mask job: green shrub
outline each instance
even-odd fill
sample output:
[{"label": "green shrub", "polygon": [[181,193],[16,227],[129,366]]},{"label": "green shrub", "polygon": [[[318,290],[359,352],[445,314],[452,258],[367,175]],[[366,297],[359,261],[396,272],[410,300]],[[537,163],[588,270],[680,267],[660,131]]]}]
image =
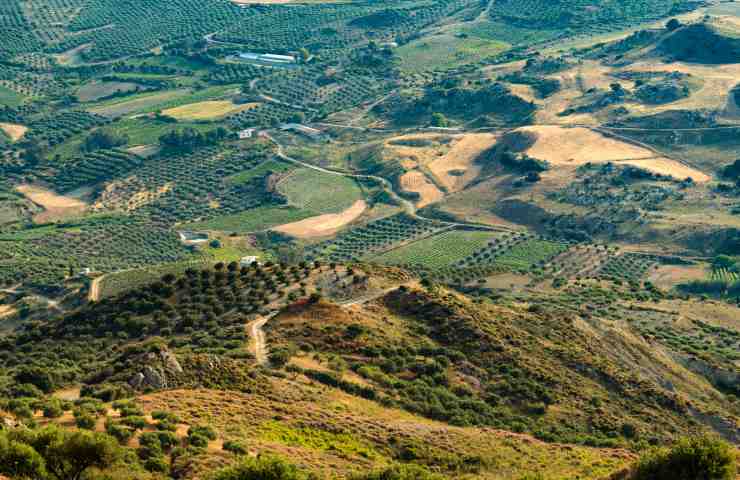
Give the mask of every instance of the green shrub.
[{"label": "green shrub", "polygon": [[125,444],[133,437],[135,430],[131,428],[124,425],[115,424],[109,419],[108,419],[105,426],[106,428],[106,433],[113,437],[121,444]]},{"label": "green shrub", "polygon": [[151,472],[164,473],[168,472],[169,468],[168,464],[163,456],[153,456],[144,461],[144,466],[147,470]]},{"label": "green shrub", "polygon": [[730,446],[721,440],[706,436],[687,439],[682,439],[672,447],[659,449],[649,453],[641,458],[636,467],[632,480],[731,480],[735,478],[736,464],[737,459]]},{"label": "green shrub", "polygon": [[188,436],[189,443],[193,447],[199,448],[203,448],[207,447],[208,443],[208,439],[201,435],[196,433]]},{"label": "green shrub", "polygon": [[278,457],[272,456],[263,456],[258,458],[246,457],[239,463],[230,467],[224,468],[216,473],[213,480],[306,480],[310,477],[305,473],[301,471],[295,466]]},{"label": "green shrub", "polygon": [[385,469],[359,475],[352,477],[352,480],[442,480],[445,478],[440,475],[432,473],[426,469],[416,465],[411,464],[407,465],[397,465]]},{"label": "green shrub", "polygon": [[147,422],[144,417],[134,416],[128,416],[130,417],[125,417],[121,419],[121,424],[127,425],[136,429],[141,429],[147,426]]},{"label": "green shrub", "polygon": [[233,441],[225,441],[223,445],[223,449],[231,452],[238,455],[242,455],[247,453],[247,449],[241,442]]},{"label": "green shrub", "polygon": [[64,412],[64,409],[61,402],[56,399],[51,399],[44,405],[43,410],[43,414],[45,418],[58,418],[62,416]]},{"label": "green shrub", "polygon": [[86,410],[77,410],[74,412],[75,422],[76,426],[82,429],[93,430],[97,422],[97,418]]},{"label": "green shrub", "polygon": [[188,436],[199,435],[208,439],[209,440],[215,440],[217,437],[216,433],[211,426],[206,426],[192,425],[188,430]]}]

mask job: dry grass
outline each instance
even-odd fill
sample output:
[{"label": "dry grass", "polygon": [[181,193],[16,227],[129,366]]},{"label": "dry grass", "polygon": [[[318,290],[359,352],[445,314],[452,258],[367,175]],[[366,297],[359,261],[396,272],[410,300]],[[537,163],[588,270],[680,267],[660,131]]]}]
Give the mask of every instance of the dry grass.
[{"label": "dry grass", "polygon": [[349,473],[385,466],[393,459],[391,438],[428,446],[441,454],[456,456],[479,455],[487,461],[479,473],[466,476],[471,479],[519,479],[528,474],[544,474],[549,479],[604,478],[624,468],[633,458],[620,450],[605,450],[543,443],[529,436],[487,428],[460,428],[420,418],[402,411],[383,407],[376,403],[348,395],[338,390],[315,384],[300,374],[286,379],[274,379],[271,392],[263,394],[230,392],[210,390],[181,390],[151,394],[139,399],[146,412],[158,409],[177,412],[186,423],[209,423],[226,439],[246,440],[250,454],[275,453],[317,473],[333,474],[330,478],[345,478]]},{"label": "dry grass", "polygon": [[179,120],[211,120],[221,118],[229,114],[247,110],[257,107],[259,103],[234,104],[233,102],[225,100],[223,101],[207,101],[184,105],[165,110],[161,113]]},{"label": "dry grass", "polygon": [[412,134],[395,137],[389,139],[385,142],[384,147],[385,157],[389,160],[396,160],[407,168],[412,168],[416,166],[429,164],[440,156],[445,154],[450,150],[449,143],[455,137],[431,133],[426,133],[422,134]]},{"label": "dry grass", "polygon": [[660,288],[669,289],[673,287],[677,284],[695,280],[704,280],[707,276],[707,271],[705,267],[700,265],[692,265],[688,266],[682,265],[661,265],[657,269],[652,270],[648,278],[650,281]]},{"label": "dry grass", "polygon": [[428,164],[429,169],[448,190],[452,192],[462,190],[479,176],[480,168],[473,162],[481,153],[495,144],[498,136],[490,133],[478,133],[474,134],[466,134],[455,138],[448,153]]},{"label": "dry grass", "polygon": [[38,223],[45,223],[82,214],[87,208],[87,204],[80,199],[68,196],[59,195],[42,187],[31,185],[22,185],[15,188],[21,193],[34,203],[44,209],[44,212],[34,216],[34,221]]},{"label": "dry grass", "polygon": [[7,134],[11,141],[15,142],[23,138],[23,137],[28,130],[28,127],[19,124],[7,123],[0,123],[0,129]]},{"label": "dry grass", "polygon": [[326,214],[318,216],[276,227],[272,229],[279,232],[299,238],[309,238],[326,236],[334,233],[355,220],[361,216],[368,206],[364,200],[358,200],[350,207],[342,212],[335,214]]},{"label": "dry grass", "polygon": [[702,172],[671,159],[659,157],[651,150],[616,139],[610,138],[585,127],[536,126],[522,127],[520,131],[535,133],[537,139],[535,143],[526,153],[534,158],[545,160],[551,164],[560,166],[564,165],[573,167],[587,163],[603,163],[610,162],[633,165],[660,174],[673,176],[678,179],[684,179],[690,177],[697,182],[704,182],[709,181],[710,177]]},{"label": "dry grass", "polygon": [[616,161],[653,158],[655,154],[650,150],[606,137],[587,128],[579,127],[571,128],[555,126],[532,126],[519,129],[520,131],[533,133],[536,137],[536,142],[526,153],[537,159],[545,160],[552,164],[578,165],[590,162],[598,163]]},{"label": "dry grass", "polygon": [[16,311],[14,307],[7,305],[0,305],[0,319],[6,317],[13,315]]},{"label": "dry grass", "polygon": [[434,184],[429,181],[423,173],[417,170],[411,170],[402,175],[399,179],[401,187],[404,191],[409,192],[417,193],[420,198],[416,203],[416,207],[420,208],[439,201],[444,198],[444,194]]},{"label": "dry grass", "polygon": [[707,182],[712,178],[707,175],[695,169],[668,158],[654,158],[643,160],[628,160],[619,163],[623,164],[627,164],[639,167],[646,170],[661,174],[668,175],[681,180],[686,178],[690,178],[696,182],[701,183]]},{"label": "dry grass", "polygon": [[651,61],[646,61],[630,65],[626,70],[634,71],[661,72],[671,73],[675,71],[690,74],[692,78],[701,80],[701,87],[686,98],[668,104],[655,106],[633,105],[629,108],[639,114],[649,114],[678,109],[694,110],[701,109],[717,110],[732,114],[727,109],[730,92],[740,79],[740,64],[714,65],[706,65],[678,62],[663,64]]},{"label": "dry grass", "polygon": [[156,200],[171,190],[173,183],[167,183],[154,190],[141,190],[131,193],[127,192],[125,196],[120,196],[118,191],[126,191],[129,178],[124,180],[111,182],[105,188],[100,197],[100,200],[93,205],[93,210],[101,210],[108,209],[128,211],[129,212],[144,206]]}]

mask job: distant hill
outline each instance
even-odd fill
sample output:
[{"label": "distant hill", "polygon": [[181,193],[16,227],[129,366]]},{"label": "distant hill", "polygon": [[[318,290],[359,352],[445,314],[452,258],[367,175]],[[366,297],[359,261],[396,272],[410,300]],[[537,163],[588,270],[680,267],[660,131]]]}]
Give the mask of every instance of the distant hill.
[{"label": "distant hill", "polygon": [[735,63],[740,62],[740,38],[729,35],[710,23],[700,23],[685,26],[678,29],[663,38],[656,47],[657,51],[675,60],[680,61],[713,64]]}]

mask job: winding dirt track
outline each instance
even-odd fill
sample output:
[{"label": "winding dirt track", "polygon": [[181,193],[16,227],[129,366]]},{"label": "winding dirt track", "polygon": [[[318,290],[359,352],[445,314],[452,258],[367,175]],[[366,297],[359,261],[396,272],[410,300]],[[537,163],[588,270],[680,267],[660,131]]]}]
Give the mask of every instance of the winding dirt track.
[{"label": "winding dirt track", "polygon": [[266,364],[268,360],[268,356],[266,344],[266,339],[263,328],[267,321],[276,315],[276,312],[267,316],[262,316],[249,324],[248,325],[250,335],[254,341],[252,345],[252,349],[258,364],[262,365]]},{"label": "winding dirt track", "polygon": [[105,275],[101,275],[93,279],[90,285],[89,295],[88,297],[89,301],[97,302],[100,298],[100,285]]}]

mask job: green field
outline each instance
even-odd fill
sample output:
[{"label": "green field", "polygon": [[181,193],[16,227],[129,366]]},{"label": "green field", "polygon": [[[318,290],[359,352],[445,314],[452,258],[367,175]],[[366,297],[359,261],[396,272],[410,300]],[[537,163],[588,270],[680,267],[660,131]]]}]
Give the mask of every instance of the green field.
[{"label": "green field", "polygon": [[278,185],[279,191],[287,197],[290,205],[310,211],[316,214],[337,213],[349,208],[355,202],[363,198],[362,190],[354,180],[341,176],[323,173],[312,169],[303,168],[297,170]]},{"label": "green field", "polygon": [[207,221],[188,224],[186,228],[200,230],[209,230],[241,233],[245,233],[263,230],[276,226],[302,220],[309,217],[314,216],[313,212],[290,207],[259,207],[234,214],[217,217]]},{"label": "green field", "polygon": [[736,282],[740,278],[740,274],[736,271],[729,269],[725,267],[719,268],[713,268],[711,272],[711,280],[717,280],[731,282]]},{"label": "green field", "polygon": [[23,101],[24,97],[14,91],[0,85],[0,105],[2,105],[14,107],[20,105]]},{"label": "green field", "polygon": [[262,176],[270,172],[276,173],[288,171],[293,168],[291,164],[276,160],[268,160],[254,168],[230,176],[227,180],[230,184],[237,185],[246,183],[254,178]]},{"label": "green field", "polygon": [[408,264],[433,269],[449,266],[461,260],[487,245],[490,240],[497,237],[497,233],[476,231],[447,231],[388,252],[373,258],[373,261],[387,264],[400,265]]},{"label": "green field", "polygon": [[400,58],[400,65],[403,70],[410,71],[447,70],[466,63],[474,63],[502,52],[508,48],[509,44],[496,40],[490,40],[479,38],[463,38],[459,36],[445,35],[426,37],[411,42],[397,49],[396,53]]},{"label": "green field", "polygon": [[[175,129],[180,129],[190,127],[202,131],[211,130],[212,126],[204,124],[184,122],[179,122],[176,124],[161,122],[148,118],[141,117],[139,118],[127,118],[116,122],[114,130],[119,134],[127,136],[129,140],[128,144],[129,146],[157,144],[160,136]],[[90,132],[84,132],[73,137],[53,149],[50,155],[52,157],[58,155],[64,160],[79,154],[84,139]],[[102,127],[110,129],[113,127]]]},{"label": "green field", "polygon": [[171,90],[153,93],[142,93],[121,99],[119,98],[102,102],[90,107],[88,111],[109,117],[118,117],[127,115],[151,113],[192,103],[223,97],[236,91],[234,86],[228,85],[224,86],[216,86],[198,90],[183,89]]},{"label": "green field", "polygon": [[501,255],[496,258],[494,264],[515,269],[528,269],[535,265],[548,259],[567,249],[567,245],[561,243],[545,240],[530,239],[515,245]]},{"label": "green field", "polygon": [[104,98],[119,92],[132,92],[138,89],[145,89],[142,86],[132,82],[107,81],[101,82],[94,81],[86,84],[79,88],[75,93],[80,102],[93,102]]}]

